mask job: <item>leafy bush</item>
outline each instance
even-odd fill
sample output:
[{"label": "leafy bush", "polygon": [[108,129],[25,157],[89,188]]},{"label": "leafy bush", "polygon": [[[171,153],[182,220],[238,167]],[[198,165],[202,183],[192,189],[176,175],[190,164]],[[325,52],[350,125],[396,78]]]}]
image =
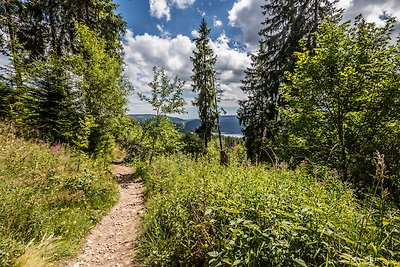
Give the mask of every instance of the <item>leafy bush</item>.
[{"label": "leafy bush", "polygon": [[174,153],[181,150],[182,145],[181,138],[181,134],[176,130],[175,125],[165,117],[161,116],[159,118],[155,117],[143,123],[141,123],[134,121],[127,125],[119,139],[122,147],[126,150],[127,154],[126,161],[134,162],[151,160],[153,156]]},{"label": "leafy bush", "polygon": [[81,156],[77,157],[70,153],[69,149],[60,145],[50,146],[45,143],[33,143],[16,137],[14,131],[0,124],[0,266],[20,265],[31,266],[48,266],[48,262],[56,261],[75,252],[82,238],[86,236],[89,230],[116,201],[117,189],[110,173],[105,167]]},{"label": "leafy bush", "polygon": [[300,167],[294,171],[283,168],[268,168],[264,166],[243,167],[238,164],[232,164],[228,167],[220,166],[217,161],[210,158],[196,161],[183,156],[176,155],[172,157],[159,157],[152,164],[139,168],[138,173],[145,182],[147,203],[143,234],[140,240],[141,255],[144,266],[346,266],[398,266],[400,259],[400,219],[399,212],[386,206],[383,198],[371,198],[371,206],[358,203],[349,187],[324,169],[316,169],[311,175]]},{"label": "leafy bush", "polygon": [[200,155],[202,155],[206,152],[203,141],[196,134],[192,133],[183,133],[180,139],[183,145],[182,146],[182,152],[190,154],[196,157]]}]

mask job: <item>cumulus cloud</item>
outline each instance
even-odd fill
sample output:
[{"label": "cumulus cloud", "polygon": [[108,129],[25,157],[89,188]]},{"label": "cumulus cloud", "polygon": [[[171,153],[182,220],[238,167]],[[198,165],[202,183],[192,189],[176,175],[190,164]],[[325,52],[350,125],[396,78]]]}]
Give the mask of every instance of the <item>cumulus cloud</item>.
[{"label": "cumulus cloud", "polygon": [[[124,47],[125,55],[125,74],[130,80],[136,90],[146,94],[150,92],[148,85],[152,78],[152,67],[155,66],[163,67],[171,78],[177,74],[182,80],[187,81],[185,97],[190,107],[194,94],[190,92],[190,87],[192,71],[192,63],[190,59],[195,46],[191,39],[187,36],[179,35],[173,38],[162,38],[157,36],[146,34],[138,36],[134,36],[133,31],[127,30],[125,37]],[[250,65],[250,58],[246,53],[229,47],[228,43],[230,39],[223,33],[216,41],[212,41],[210,45],[218,57],[216,65],[219,81],[224,92],[223,99],[232,102],[232,99],[242,99],[244,96],[240,88],[240,82],[244,76],[244,70]],[[138,113],[149,111],[149,107],[139,101],[134,95],[130,97],[130,112]]]},{"label": "cumulus cloud", "polygon": [[194,4],[195,0],[149,0],[150,10],[150,15],[159,19],[165,17],[168,22],[171,18],[170,11],[172,6],[174,6],[179,9],[184,9]]},{"label": "cumulus cloud", "polygon": [[355,17],[361,14],[363,15],[367,22],[372,22],[379,26],[385,26],[385,19],[389,17],[395,17],[397,21],[394,31],[392,35],[392,42],[394,43],[396,39],[400,32],[400,9],[398,8],[400,4],[400,0],[381,0],[377,1],[371,0],[341,0],[335,5],[339,8],[343,8],[345,10],[343,14],[343,20],[346,21],[350,20],[354,21]]},{"label": "cumulus cloud", "polygon": [[150,15],[159,19],[166,17],[167,20],[170,20],[170,8],[168,4],[167,5],[167,0],[151,0],[149,1],[150,7]]},{"label": "cumulus cloud", "polygon": [[228,15],[229,25],[240,28],[243,34],[243,40],[246,45],[250,50],[254,50],[258,48],[259,35],[257,34],[262,27],[261,22],[265,19],[262,13],[261,6],[266,2],[263,0],[237,0],[234,4],[232,8],[228,11],[229,17]]},{"label": "cumulus cloud", "polygon": [[162,38],[157,36],[146,34],[138,36],[134,36],[133,31],[127,30],[125,37],[124,50],[125,54],[126,74],[134,85],[137,90],[143,91],[150,90],[147,85],[150,81],[152,77],[152,67],[155,66],[163,67],[168,73],[179,75],[181,79],[188,80],[190,79],[191,71],[191,63],[189,58],[194,48],[192,41],[186,36],[179,35],[174,38]]},{"label": "cumulus cloud", "polygon": [[250,65],[251,61],[250,57],[245,53],[236,49],[230,48],[228,44],[229,38],[223,33],[216,41],[211,43],[211,47],[215,52],[218,58],[216,64],[216,69],[218,73],[218,77],[223,94],[222,99],[225,100],[221,103],[227,105],[229,101],[229,103],[236,102],[237,106],[237,100],[245,98],[245,95],[240,88],[241,84],[241,80],[243,80],[244,76],[244,71]]},{"label": "cumulus cloud", "polygon": [[[400,10],[399,8],[400,4],[400,0],[382,0],[378,1],[374,0],[341,0],[339,3],[339,7],[342,7],[346,9],[343,15],[345,20],[352,20],[361,13],[367,21],[376,23],[379,27],[384,25],[383,17],[382,15],[388,14],[397,18],[398,22],[400,19]],[[400,24],[397,22],[396,29],[396,34],[398,34],[400,29]]]}]

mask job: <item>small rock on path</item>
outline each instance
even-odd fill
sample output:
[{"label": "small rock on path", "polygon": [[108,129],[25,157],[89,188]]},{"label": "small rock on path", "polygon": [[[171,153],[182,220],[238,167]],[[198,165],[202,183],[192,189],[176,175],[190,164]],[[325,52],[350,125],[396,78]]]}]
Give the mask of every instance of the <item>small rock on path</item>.
[{"label": "small rock on path", "polygon": [[136,253],[136,246],[135,241],[138,234],[140,221],[143,210],[143,187],[140,183],[133,181],[132,172],[130,167],[119,165],[112,165],[113,173],[117,176],[119,184],[119,189],[120,193],[118,202],[111,210],[90,232],[83,247],[80,255],[72,262],[66,265],[69,267],[106,266],[116,266],[120,267],[131,266],[135,266],[134,258]]}]

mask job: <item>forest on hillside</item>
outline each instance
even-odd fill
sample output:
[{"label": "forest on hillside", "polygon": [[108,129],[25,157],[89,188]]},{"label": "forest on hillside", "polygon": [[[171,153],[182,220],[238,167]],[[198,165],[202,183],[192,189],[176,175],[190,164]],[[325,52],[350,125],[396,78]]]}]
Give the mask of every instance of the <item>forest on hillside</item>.
[{"label": "forest on hillside", "polygon": [[[251,57],[251,66],[246,70],[241,89],[247,97],[239,102],[238,118],[243,128],[243,139],[221,135],[221,118],[225,111],[219,106],[223,92],[218,84],[217,57],[211,46],[210,29],[205,18],[201,20],[190,61],[192,65],[191,87],[200,123],[194,133],[183,133],[168,119],[168,115],[185,113],[183,96],[186,82],[177,76],[171,77],[161,66],[153,66],[153,80],[148,84],[151,94],[135,93],[124,72],[122,39],[127,26],[122,16],[116,14],[116,4],[111,0],[59,1],[7,0],[0,3],[0,53],[8,59],[8,65],[0,67],[0,266],[29,266],[39,259],[41,266],[56,265],[78,252],[80,242],[90,229],[116,201],[116,182],[109,173],[110,163],[120,154],[125,154],[124,163],[135,167],[135,178],[145,183],[146,206],[139,243],[139,259],[143,266],[400,266],[400,39],[393,36],[396,19],[388,15],[382,28],[366,21],[361,15],[345,23],[333,0],[285,0],[265,1],[258,11],[264,15],[258,49]],[[153,107],[154,116],[143,122],[132,119],[127,113],[127,95],[133,93]]]}]

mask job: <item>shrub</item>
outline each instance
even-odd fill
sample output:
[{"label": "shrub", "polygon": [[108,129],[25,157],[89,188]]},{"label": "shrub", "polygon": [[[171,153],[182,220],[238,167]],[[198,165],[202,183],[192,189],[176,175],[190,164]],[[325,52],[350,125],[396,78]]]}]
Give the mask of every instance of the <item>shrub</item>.
[{"label": "shrub", "polygon": [[190,154],[196,157],[205,154],[205,149],[203,141],[196,134],[192,133],[185,133],[181,135],[182,148],[182,152]]},{"label": "shrub", "polygon": [[[140,240],[141,255],[144,266],[348,266],[398,266],[400,258],[400,219],[398,211],[388,208],[378,210],[374,207],[380,205],[363,205],[358,203],[348,185],[333,177],[328,170],[321,169],[311,174],[300,168],[294,171],[283,168],[268,168],[264,166],[244,167],[234,163],[229,166],[220,166],[216,160],[207,159],[194,161],[183,156],[176,155],[172,157],[159,157],[152,164],[140,169],[141,175],[145,182],[147,203],[143,235]],[[383,203],[381,198],[374,198],[376,202]]]}]

